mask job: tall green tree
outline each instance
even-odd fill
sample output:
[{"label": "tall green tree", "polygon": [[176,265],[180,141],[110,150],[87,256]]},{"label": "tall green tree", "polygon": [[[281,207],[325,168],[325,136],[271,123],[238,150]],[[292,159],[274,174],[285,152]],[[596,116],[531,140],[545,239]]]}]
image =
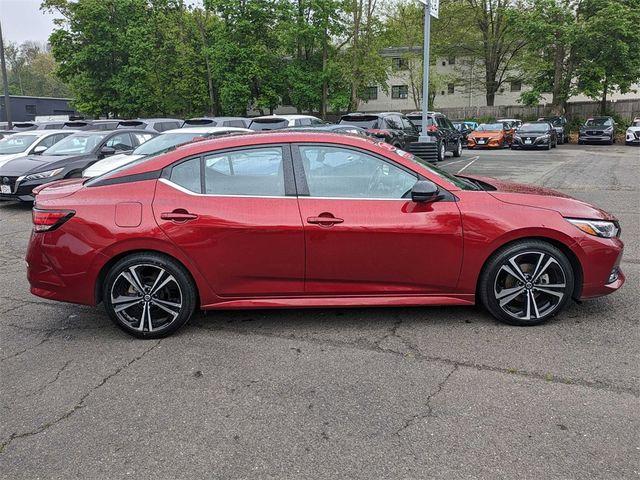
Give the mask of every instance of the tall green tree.
[{"label": "tall green tree", "polygon": [[585,22],[576,41],[580,47],[577,54],[576,79],[576,92],[584,94],[595,100],[601,101],[601,113],[606,113],[608,95],[616,90],[622,93],[630,91],[633,85],[640,82],[640,5],[637,0],[583,0],[580,9]]}]

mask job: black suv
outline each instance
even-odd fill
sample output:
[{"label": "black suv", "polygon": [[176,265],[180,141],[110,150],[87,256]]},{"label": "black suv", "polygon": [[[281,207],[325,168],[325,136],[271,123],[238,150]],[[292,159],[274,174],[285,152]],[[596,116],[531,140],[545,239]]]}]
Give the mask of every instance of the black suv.
[{"label": "black suv", "polygon": [[589,118],[581,128],[580,126],[578,143],[583,144],[591,142],[604,142],[610,145],[615,142],[615,122],[613,118],[609,116],[604,116],[598,117]]},{"label": "black suv", "polygon": [[[445,157],[446,151],[453,152],[453,157],[461,157],[464,139],[464,136],[443,113],[436,112],[427,112],[427,128],[428,134],[435,137],[437,142],[437,161],[442,161]],[[416,125],[421,125],[422,121],[422,112],[412,112],[406,116]],[[417,152],[411,152],[419,156]]]},{"label": "black suv", "polygon": [[553,126],[556,131],[557,137],[557,143],[561,144],[568,143],[569,140],[567,122],[566,118],[563,116],[550,116],[538,118],[538,121],[544,121],[548,122]]},{"label": "black suv", "polygon": [[407,149],[408,145],[418,140],[419,132],[416,126],[405,115],[396,112],[370,113],[353,113],[345,115],[340,119],[339,125],[350,125],[364,128],[369,135],[383,140],[388,143],[402,149]]}]

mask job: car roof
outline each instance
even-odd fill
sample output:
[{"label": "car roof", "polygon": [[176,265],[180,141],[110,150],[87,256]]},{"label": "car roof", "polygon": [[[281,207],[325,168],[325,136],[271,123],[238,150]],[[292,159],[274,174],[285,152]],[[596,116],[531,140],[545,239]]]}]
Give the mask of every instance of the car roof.
[{"label": "car roof", "polygon": [[14,135],[25,135],[46,136],[51,134],[70,133],[78,132],[78,130],[70,129],[33,129],[35,130],[13,131]]},{"label": "car roof", "polygon": [[312,119],[319,118],[311,115],[293,114],[289,115],[287,114],[282,115],[267,115],[250,118],[251,121],[257,120],[272,119],[282,119],[291,120],[311,118]]},{"label": "car roof", "polygon": [[193,134],[202,133],[217,133],[225,131],[232,132],[254,133],[254,131],[245,128],[235,127],[216,127],[203,126],[199,127],[196,126],[192,127],[185,127],[177,129],[173,129],[162,132],[161,136],[168,133],[195,133]]}]

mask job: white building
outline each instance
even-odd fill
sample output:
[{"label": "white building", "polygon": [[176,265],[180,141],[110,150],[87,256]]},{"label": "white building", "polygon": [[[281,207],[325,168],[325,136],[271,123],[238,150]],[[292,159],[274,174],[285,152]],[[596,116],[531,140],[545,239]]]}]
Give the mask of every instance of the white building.
[{"label": "white building", "polygon": [[[391,111],[409,111],[420,109],[420,96],[422,77],[420,70],[422,66],[422,50],[417,48],[404,48],[388,48],[383,51],[383,55],[391,60],[392,70],[386,86],[370,86],[367,90],[367,99],[360,102],[358,111],[368,112]],[[431,88],[435,91],[434,108],[479,107],[486,106],[486,98],[483,86],[484,69],[482,63],[468,58],[451,56],[447,58],[436,58],[435,64],[431,68]],[[520,105],[518,100],[522,92],[531,89],[518,80],[503,83],[496,94],[494,106]],[[625,94],[615,93],[608,96],[611,101],[626,99],[640,99],[640,93],[632,92]],[[588,102],[593,100],[583,95],[571,97],[570,102]],[[551,94],[544,96],[540,104],[551,103]],[[634,88],[640,92],[640,84]]]}]

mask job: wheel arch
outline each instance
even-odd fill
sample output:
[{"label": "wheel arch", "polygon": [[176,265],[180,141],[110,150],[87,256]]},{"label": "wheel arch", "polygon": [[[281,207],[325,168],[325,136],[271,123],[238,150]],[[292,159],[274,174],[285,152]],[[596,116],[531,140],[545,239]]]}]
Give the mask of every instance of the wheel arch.
[{"label": "wheel arch", "polygon": [[545,236],[538,235],[528,236],[512,239],[498,246],[485,258],[476,280],[475,294],[477,298],[481,281],[486,268],[489,262],[497,252],[514,244],[525,241],[534,240],[545,242],[557,248],[566,256],[570,263],[574,274],[574,288],[572,295],[572,299],[579,299],[582,293],[583,279],[583,273],[582,266],[577,256],[567,244],[557,239]]},{"label": "wheel arch", "polygon": [[105,278],[112,267],[119,261],[129,256],[137,254],[153,254],[162,256],[172,260],[182,266],[189,277],[195,286],[196,302],[197,306],[201,305],[201,296],[200,287],[189,267],[180,259],[163,251],[150,248],[139,248],[141,249],[126,250],[119,253],[110,258],[100,269],[96,278],[94,296],[95,294],[95,303],[97,304],[101,302]]}]

